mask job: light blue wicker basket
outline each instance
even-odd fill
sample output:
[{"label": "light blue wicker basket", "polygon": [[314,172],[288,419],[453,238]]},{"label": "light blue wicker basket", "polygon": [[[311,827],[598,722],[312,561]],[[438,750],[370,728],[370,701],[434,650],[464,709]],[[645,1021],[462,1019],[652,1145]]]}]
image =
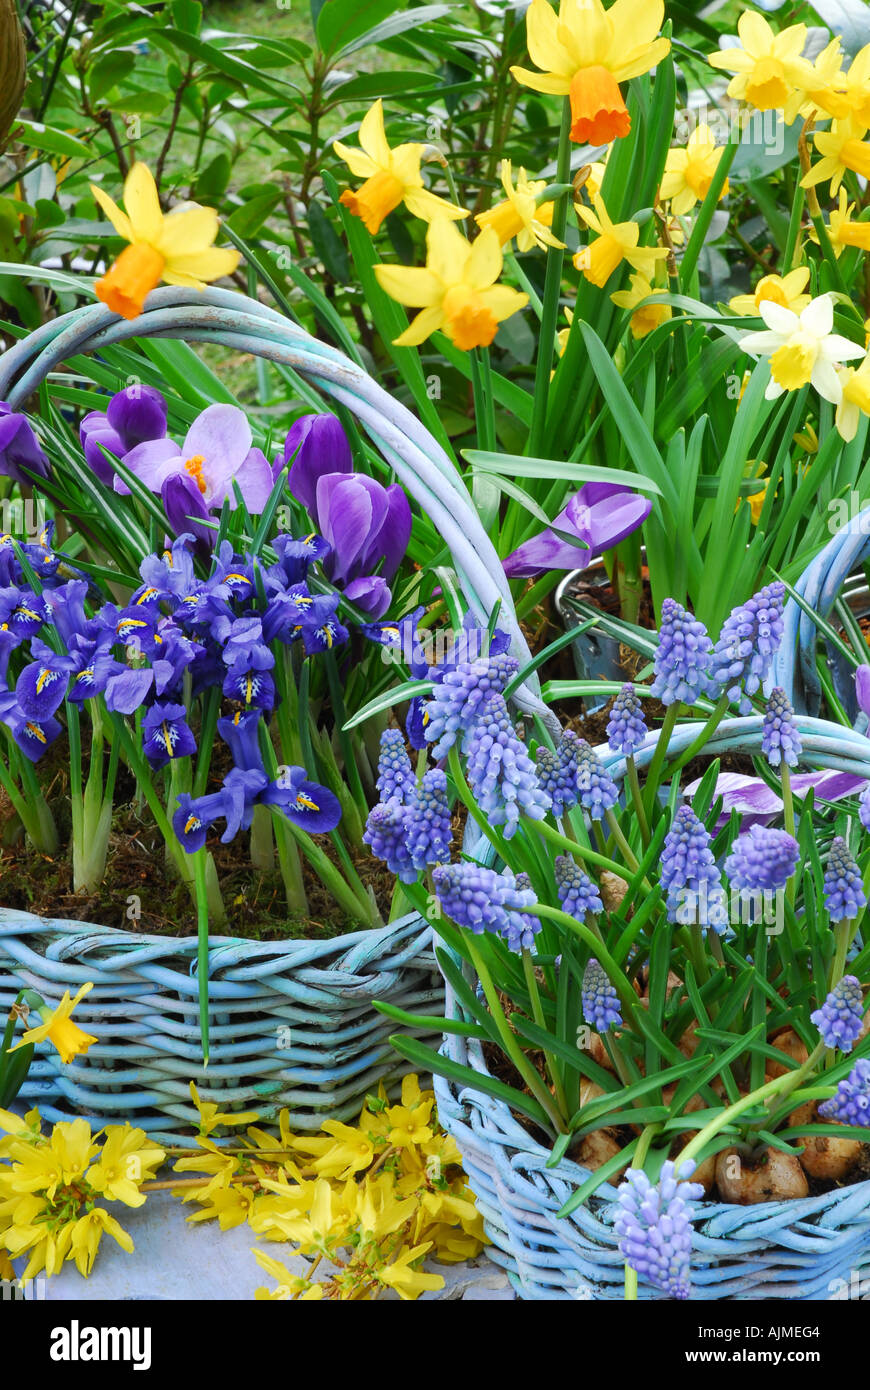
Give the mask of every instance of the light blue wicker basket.
[{"label": "light blue wicker basket", "polygon": [[[813,612],[826,620],[850,577],[870,555],[870,508],[865,508],[838,532],[808,566],[793,587]],[[784,612],[784,635],[773,664],[771,683],[783,687],[795,708],[813,714],[819,713],[822,693],[816,666],[818,629],[811,617],[790,597]],[[855,717],[856,709],[852,669],[835,649],[828,648],[827,655],[836,692],[850,716]]]},{"label": "light blue wicker basket", "polygon": [[[37,1102],[49,1121],[80,1112],[98,1123],[128,1119],[156,1135],[182,1143],[195,1118],[187,1083],[194,1078],[204,1098],[231,1108],[257,1108],[265,1119],[287,1105],[295,1129],[316,1130],[327,1116],[348,1118],[380,1080],[393,1081],[407,1068],[386,1040],[396,1027],[372,1009],[372,1000],[387,1000],[415,1014],[442,1014],[443,996],[431,949],[431,928],[414,915],[381,930],[356,932],[331,941],[269,943],[213,937],[209,957],[211,1057],[207,1072],[202,1071],[198,1023],[196,940],[137,934],[76,921],[54,921],[0,909],[0,1010],[26,985],[53,1002],[88,979],[96,984],[77,1011],[79,1022],[100,1040],[70,1066],[60,1067],[50,1047],[41,1047],[22,1098]],[[71,358],[135,337],[166,337],[221,345],[284,364],[350,410],[449,546],[465,599],[479,620],[485,621],[500,599],[500,625],[510,631],[516,656],[525,661],[530,655],[515,615],[507,579],[453,462],[415,417],[349,359],[263,304],[231,292],[160,289],[151,294],[141,317],[126,323],[100,304],[78,309],[37,329],[0,358],[0,399],[20,410],[37,387]],[[548,718],[535,679],[518,692],[520,707]]]},{"label": "light blue wicker basket", "polygon": [[[583,1206],[564,1219],[557,1213],[590,1171],[566,1159],[548,1170],[548,1150],[532,1139],[504,1102],[436,1075],[434,1085],[440,1121],[457,1142],[491,1242],[486,1253],[507,1272],[520,1297],[529,1299],[618,1300],[624,1297],[624,1267],[613,1226],[616,1189],[607,1183]],[[858,1272],[870,1265],[870,1180],[804,1199],[748,1207],[705,1201],[693,1230],[692,1299],[699,1300],[765,1299],[817,1300],[857,1298],[863,1286]],[[870,779],[870,740],[852,731],[804,715],[797,720],[804,741],[803,761],[813,767],[834,768]],[[761,716],[750,716],[725,722],[707,745],[710,754],[758,751],[761,740]],[[451,1034],[445,1037],[441,1053],[478,1072],[488,1072],[480,1041]],[[617,780],[624,776],[625,762],[605,745],[595,750]],[[677,726],[670,745],[677,753],[690,745],[698,726]],[[657,739],[651,734],[635,756],[639,766],[649,762]],[[464,1011],[447,983],[448,1018],[464,1018]],[[663,1300],[664,1294],[641,1279],[638,1297]]]}]

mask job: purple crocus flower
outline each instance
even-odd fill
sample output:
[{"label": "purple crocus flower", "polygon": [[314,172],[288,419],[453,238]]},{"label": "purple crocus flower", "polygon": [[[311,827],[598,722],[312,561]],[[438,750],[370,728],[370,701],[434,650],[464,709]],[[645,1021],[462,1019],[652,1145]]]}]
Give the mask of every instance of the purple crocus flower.
[{"label": "purple crocus flower", "polygon": [[[722,810],[713,830],[718,833],[728,822],[732,808],[741,816],[741,829],[748,830],[753,825],[766,825],[783,811],[783,800],[763,779],[741,774],[728,772],[719,774],[714,792],[714,800],[721,797],[723,802]],[[820,771],[792,776],[791,784],[795,797],[802,798],[813,787],[818,800],[834,801],[853,794],[860,789],[870,790],[870,783],[852,774],[830,771]],[[702,779],[698,778],[684,788],[683,797],[690,802],[699,789]]]},{"label": "purple crocus flower", "polygon": [[[556,569],[571,570],[586,567],[594,557],[616,545],[644,522],[651,510],[651,501],[628,488],[600,481],[586,484],[574,494],[549,528],[520,545],[504,561],[505,572],[511,577],[533,577],[545,571]],[[570,536],[576,536],[583,545],[572,543]]]},{"label": "purple crocus flower", "polygon": [[283,463],[278,465],[278,469],[292,463],[288,481],[289,490],[314,517],[316,510],[316,492],[318,480],[325,474],[350,474],[353,469],[351,450],[344,430],[339,421],[331,414],[307,414],[298,418],[291,427],[285,442]]},{"label": "purple crocus flower", "polygon": [[25,470],[44,478],[49,476],[50,465],[26,416],[13,410],[4,402],[0,402],[0,475],[9,477],[20,484],[33,481]]},{"label": "purple crocus flower", "polygon": [[395,573],[407,549],[411,530],[411,509],[403,489],[397,483],[385,487],[375,480],[360,474],[331,473],[321,476],[317,482],[313,517],[322,536],[331,547],[331,552],[323,561],[324,571],[334,583],[344,586],[356,578],[371,576],[380,567],[383,578],[387,584]]},{"label": "purple crocus flower", "polygon": [[[200,509],[194,515],[206,515],[228,499],[232,509],[236,506],[235,483],[240,490],[246,507],[253,514],[262,513],[273,487],[271,468],[261,450],[253,447],[250,425],[243,411],[229,404],[215,404],[206,408],[193,422],[181,447],[168,438],[147,441],[138,445],[124,456],[123,462],[152,492],[161,493],[168,479],[180,477],[186,498]],[[118,492],[128,493],[126,485],[116,476],[113,484]],[[181,529],[191,531],[189,524]],[[183,504],[178,496],[175,504]]]},{"label": "purple crocus flower", "polygon": [[855,671],[855,685],[857,702],[860,708],[865,714],[870,715],[870,665],[861,665]]},{"label": "purple crocus flower", "polygon": [[162,439],[166,436],[167,404],[160,392],[150,386],[134,385],[122,390],[112,397],[105,412],[93,411],[86,415],[80,424],[80,438],[87,462],[100,481],[111,487],[115,476],[113,466],[103,453],[103,449],[121,459],[135,447],[147,441]]}]

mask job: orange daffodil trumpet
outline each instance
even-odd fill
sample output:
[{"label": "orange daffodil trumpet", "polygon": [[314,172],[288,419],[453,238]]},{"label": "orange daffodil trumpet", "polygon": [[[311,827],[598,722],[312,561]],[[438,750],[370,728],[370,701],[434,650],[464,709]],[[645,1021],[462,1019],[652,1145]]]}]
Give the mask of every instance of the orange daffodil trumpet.
[{"label": "orange daffodil trumpet", "polygon": [[417,346],[438,329],[442,329],[457,348],[467,350],[493,342],[499,324],[528,303],[528,295],[496,283],[502,270],[503,258],[498,235],[491,226],[482,230],[474,242],[470,244],[448,218],[437,218],[430,223],[427,234],[427,261],[425,267],[417,268],[383,264],[375,266],[375,274],[383,290],[398,303],[420,310],[406,331],[395,340],[397,346]]},{"label": "orange daffodil trumpet", "polygon": [[618,307],[631,311],[630,328],[632,335],[635,339],[641,339],[672,317],[672,308],[670,304],[654,301],[665,292],[660,288],[656,289],[644,275],[639,273],[630,276],[630,289],[610,294],[611,301]]},{"label": "orange daffodil trumpet", "polygon": [[570,97],[572,141],[600,146],[629,133],[631,121],[619,84],[649,71],[669,54],[670,41],[658,35],[665,15],[662,0],[618,0],[606,11],[600,0],[560,0],[558,14],[546,0],[532,0],[526,15],[528,52],[540,73],[514,65],[510,71],[518,82],[539,92]]},{"label": "orange daffodil trumpet", "polygon": [[784,393],[811,384],[822,398],[838,406],[844,393],[838,368],[840,364],[865,357],[865,347],[833,332],[833,302],[829,294],[824,294],[814,299],[798,314],[770,300],[764,300],[758,307],[767,329],[744,335],[739,342],[743,351],[769,358],[771,377],[765,392],[766,399],[775,399]]},{"label": "orange daffodil trumpet", "polygon": [[525,169],[519,167],[516,186],[512,183],[512,162],[506,159],[501,161],[500,176],[507,199],[474,218],[480,228],[492,227],[496,231],[501,247],[507,246],[515,237],[519,251],[528,252],[536,246],[542,249],[548,246],[559,248],[565,247],[550,231],[555,203],[549,201],[538,205],[537,199],[546,187],[546,180],[529,181]]},{"label": "orange daffodil trumpet", "polygon": [[652,275],[657,261],[668,256],[667,248],[639,246],[640,227],[637,222],[612,223],[601,196],[597,195],[593,201],[594,212],[580,204],[575,205],[576,213],[598,236],[574,256],[574,263],[588,281],[600,288],[604,287],[611,275],[624,259],[633,269],[649,279]]},{"label": "orange daffodil trumpet", "polygon": [[386,217],[403,202],[413,215],[427,221],[439,217],[457,220],[468,215],[465,210],[430,192],[424,185],[420,168],[426,147],[418,143],[407,143],[391,148],[385,134],[382,100],[378,99],[364,117],[358,133],[360,149],[354,149],[335,141],[333,148],[355,177],[366,180],[358,190],[344,190],[339,201],[355,216],[360,218],[370,233],[375,234]]},{"label": "orange daffodil trumpet", "polygon": [[183,204],[164,215],[161,208],[154,178],[145,163],[137,162],[132,167],[124,183],[124,212],[99,186],[91,185],[93,196],[119,235],[130,243],[96,286],[96,294],[112,311],[127,319],[136,318],[142,311],[146,295],[162,281],[168,284],[202,290],[205,284],[232,273],[240,262],[237,250],[216,248],[213,244],[220,230],[216,210],[194,204]]}]

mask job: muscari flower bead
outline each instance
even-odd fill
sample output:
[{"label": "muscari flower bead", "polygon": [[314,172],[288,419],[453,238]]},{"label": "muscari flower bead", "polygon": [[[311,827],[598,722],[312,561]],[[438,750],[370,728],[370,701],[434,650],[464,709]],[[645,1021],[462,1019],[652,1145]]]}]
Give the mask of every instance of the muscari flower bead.
[{"label": "muscari flower bead", "polygon": [[627,757],[632,755],[643,743],[648,731],[642,710],[641,702],[635,692],[633,684],[626,683],[614,701],[606,731],[609,744],[613,750]]},{"label": "muscari flower bead", "polygon": [[595,914],[603,912],[603,903],[596,884],[573,859],[565,855],[555,857],[554,868],[557,890],[562,909],[569,915],[581,921],[590,913]]},{"label": "muscari flower bead", "polygon": [[856,976],[845,975],[827,996],[821,1008],[811,1013],[811,1020],[816,1026],[826,1046],[830,1048],[837,1048],[845,1053],[850,1052],[862,1029],[864,1007],[862,989]]},{"label": "muscari flower bead", "polygon": [[449,807],[447,797],[447,778],[443,770],[435,768],[426,773],[412,805],[407,808],[405,817],[406,847],[416,870],[424,870],[427,866],[449,861],[452,832]]},{"label": "muscari flower bead", "polygon": [[579,802],[593,820],[601,820],[604,816],[618,801],[618,789],[611,776],[590,745],[583,740],[578,740],[578,759],[577,782]]},{"label": "muscari flower bead", "polygon": [[802,739],[794,721],[794,713],[793,708],[784,691],[777,687],[772,690],[768,700],[763,722],[762,737],[762,751],[771,766],[778,767],[782,761],[792,768],[797,765],[802,749]]},{"label": "muscari flower bead", "polygon": [[668,1159],[663,1165],[658,1182],[654,1186],[642,1170],[630,1168],[618,1190],[614,1228],[619,1238],[620,1253],[632,1269],[675,1299],[684,1300],[690,1297],[690,1265],[692,1245],[692,1222],[695,1216],[693,1203],[703,1196],[703,1186],[686,1180],[694,1173],[695,1165],[690,1159],[680,1164],[680,1178],[675,1177],[675,1164]]},{"label": "muscari flower bead", "polygon": [[469,929],[478,935],[486,931],[497,932],[516,950],[515,941],[526,931],[525,920],[516,921],[518,916],[537,901],[533,888],[521,886],[509,871],[501,873],[469,861],[437,866],[433,871],[432,880],[440,904],[449,917],[458,925]]},{"label": "muscari flower bead", "polygon": [[731,884],[742,892],[774,891],[784,888],[795,869],[800,854],[797,842],[785,831],[754,825],[746,832],[738,836],[724,865],[725,872]]},{"label": "muscari flower bead", "polygon": [[[541,929],[541,921],[527,913],[517,913],[511,915],[509,925],[503,934],[510,949],[518,952],[524,949],[531,949],[534,942],[534,937]],[[516,888],[520,890],[532,890],[531,878],[528,873],[520,872],[515,877]]]},{"label": "muscari flower bead", "polygon": [[747,714],[753,709],[749,697],[759,689],[769,673],[773,657],[779,647],[783,632],[783,607],[786,586],[780,581],[775,581],[732,610],[715,645],[709,665],[710,675],[717,689],[739,704],[740,713]]},{"label": "muscari flower bead", "polygon": [[868,782],[863,791],[859,800],[859,818],[864,829],[870,831],[870,782]]},{"label": "muscari flower bead", "polygon": [[405,747],[404,739],[400,730],[389,728],[381,734],[378,768],[377,788],[382,802],[386,802],[395,797],[404,804],[409,798],[413,799],[415,780],[414,772]]},{"label": "muscari flower bead", "polygon": [[703,693],[711,693],[708,665],[712,649],[712,643],[704,624],[689,614],[683,606],[670,597],[663,601],[658,646],[654,663],[654,679],[650,688],[652,696],[668,706],[680,701],[691,704]]},{"label": "muscari flower bead", "polygon": [[845,841],[840,836],[832,841],[825,873],[823,890],[826,909],[832,922],[854,918],[867,904],[860,873]]},{"label": "muscari flower bead", "polygon": [[617,992],[597,959],[591,958],[587,964],[583,976],[581,996],[584,1019],[600,1034],[606,1032],[612,1027],[621,1025],[623,1021]]},{"label": "muscari flower bead", "polygon": [[552,804],[549,797],[539,784],[536,767],[525,746],[515,735],[504,696],[491,690],[479,706],[474,725],[467,739],[467,756],[466,775],[469,786],[481,810],[492,825],[505,825],[505,838],[511,838],[518,827],[520,812],[532,819],[543,819]]},{"label": "muscari flower bead", "polygon": [[460,662],[455,666],[434,674],[435,685],[426,709],[428,717],[425,733],[427,741],[436,744],[433,752],[436,759],[444,758],[456,739],[457,733],[462,733],[466,739],[474,727],[478,712],[488,696],[493,693],[501,694],[508,682],[518,669],[518,661],[505,653]]},{"label": "muscari flower bead", "polygon": [[401,881],[410,883],[416,879],[417,873],[406,845],[406,831],[405,827],[406,809],[395,796],[388,801],[376,804],[369,813],[362,839],[370,846],[375,857],[385,862],[390,871],[398,876]]},{"label": "muscari flower bead", "polygon": [[666,895],[667,917],[671,923],[681,922],[711,927],[721,935],[729,925],[726,901],[720,873],[710,846],[711,836],[690,806],[682,805],[677,810],[673,823],[664,840],[660,864],[660,884]]},{"label": "muscari flower bead", "polygon": [[866,1127],[870,1124],[870,1060],[862,1058],[857,1060],[849,1075],[838,1084],[835,1095],[817,1107],[820,1118],[839,1122],[843,1124]]},{"label": "muscari flower bead", "polygon": [[540,746],[536,753],[536,771],[539,784],[544,793],[550,797],[553,814],[560,819],[577,801],[576,773],[566,770],[557,752],[552,751],[544,746]]}]

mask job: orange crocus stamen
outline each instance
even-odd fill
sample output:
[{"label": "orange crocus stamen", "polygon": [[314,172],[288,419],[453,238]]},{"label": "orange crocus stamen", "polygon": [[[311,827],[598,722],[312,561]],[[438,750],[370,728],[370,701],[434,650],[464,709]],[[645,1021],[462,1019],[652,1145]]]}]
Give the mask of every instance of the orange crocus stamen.
[{"label": "orange crocus stamen", "polygon": [[570,95],[572,122],[570,136],[573,141],[584,144],[603,145],[629,134],[631,125],[630,117],[618,84],[612,73],[600,64],[577,70],[571,82]]},{"label": "orange crocus stamen", "polygon": [[166,261],[161,254],[145,243],[133,243],[125,248],[103,278],[97,282],[95,289],[97,296],[111,310],[126,319],[134,319],[141,313],[146,295],[160,283]]},{"label": "orange crocus stamen", "polygon": [[204,455],[194,455],[185,462],[185,469],[194,479],[201,493],[205,494],[207,487],[203,474],[203,468],[205,461]]}]

